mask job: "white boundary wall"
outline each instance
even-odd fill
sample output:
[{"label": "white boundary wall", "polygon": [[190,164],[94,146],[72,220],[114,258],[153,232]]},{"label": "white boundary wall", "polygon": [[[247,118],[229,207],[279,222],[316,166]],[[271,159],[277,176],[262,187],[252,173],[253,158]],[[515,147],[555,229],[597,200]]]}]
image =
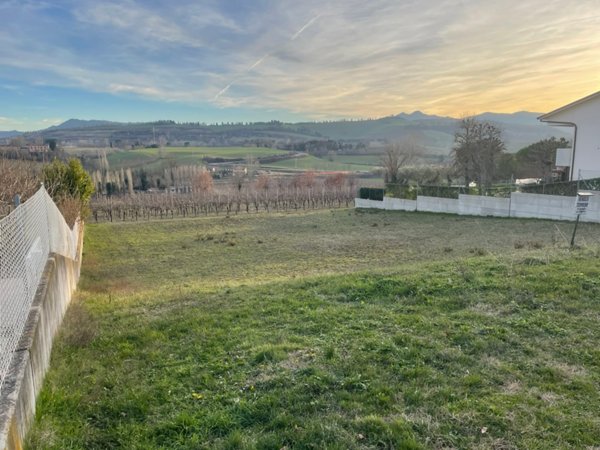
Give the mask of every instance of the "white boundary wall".
[{"label": "white boundary wall", "polygon": [[413,200],[401,199],[389,197],[384,197],[383,205],[384,209],[388,210],[417,211],[417,201]]},{"label": "white boundary wall", "polygon": [[459,214],[464,215],[508,217],[510,215],[511,199],[507,198],[501,198],[472,195],[467,195],[461,194],[458,199],[459,205]]},{"label": "white boundary wall", "polygon": [[[574,221],[576,217],[575,211],[576,197],[521,193],[516,192],[511,194],[511,198],[501,198],[470,195],[459,195],[458,199],[418,196],[416,201],[384,197],[384,201],[355,199],[355,208],[414,211],[481,216],[533,218]],[[591,197],[587,212],[581,216],[581,221],[600,223],[600,191]]]},{"label": "white boundary wall", "polygon": [[457,214],[459,213],[459,200],[455,199],[443,198],[438,197],[418,196],[416,201],[417,205],[417,211],[430,212],[444,213]]},{"label": "white boundary wall", "polygon": [[548,195],[539,194],[513,193],[511,196],[511,217],[539,218],[561,220],[575,220],[576,216],[575,211],[576,197],[572,197]]}]

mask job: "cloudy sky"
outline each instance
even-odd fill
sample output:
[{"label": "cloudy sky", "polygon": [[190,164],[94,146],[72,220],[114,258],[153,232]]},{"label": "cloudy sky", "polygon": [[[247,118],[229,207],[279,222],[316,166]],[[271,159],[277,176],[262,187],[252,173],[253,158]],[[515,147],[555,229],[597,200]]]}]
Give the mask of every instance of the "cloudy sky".
[{"label": "cloudy sky", "polygon": [[72,117],[132,121],[171,119],[179,121],[248,121],[277,119],[287,121],[377,117],[418,110],[430,113],[455,116],[484,112],[547,111],[600,89],[600,0],[249,0],[0,0],[0,129],[40,129]]}]

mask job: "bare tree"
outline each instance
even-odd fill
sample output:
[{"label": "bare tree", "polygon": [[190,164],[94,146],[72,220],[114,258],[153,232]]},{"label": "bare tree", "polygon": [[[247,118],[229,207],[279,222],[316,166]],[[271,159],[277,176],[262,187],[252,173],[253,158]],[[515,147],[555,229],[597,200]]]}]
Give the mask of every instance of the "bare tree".
[{"label": "bare tree", "polygon": [[211,174],[207,170],[203,170],[195,176],[194,183],[194,187],[196,191],[203,193],[207,193],[212,191],[213,187],[213,179]]},{"label": "bare tree", "polygon": [[408,139],[400,142],[391,143],[386,146],[381,160],[384,170],[384,182],[392,184],[396,184],[400,183],[400,169],[405,166],[414,163],[423,152],[423,147],[419,145],[412,139]]},{"label": "bare tree", "polygon": [[467,117],[460,122],[459,129],[455,134],[454,145],[452,152],[455,168],[464,179],[466,187],[473,181],[477,182],[481,195],[485,187],[489,187],[493,181],[498,160],[505,148],[500,128],[488,122],[481,122],[472,117]]},{"label": "bare tree", "polygon": [[8,213],[13,202],[13,198],[17,194],[21,195],[22,202],[30,196],[39,188],[41,179],[40,180],[39,165],[30,161],[23,161],[0,158],[0,217]]}]

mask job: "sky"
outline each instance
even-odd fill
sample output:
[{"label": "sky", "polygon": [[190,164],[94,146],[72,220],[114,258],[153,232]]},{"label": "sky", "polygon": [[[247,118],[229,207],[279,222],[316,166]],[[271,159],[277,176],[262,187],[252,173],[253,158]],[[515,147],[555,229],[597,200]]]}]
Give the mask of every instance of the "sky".
[{"label": "sky", "polygon": [[140,121],[166,119],[207,123],[273,120],[292,121],[382,117],[416,110],[455,117],[484,112],[549,111],[600,89],[600,0],[168,0],[0,0],[0,130],[32,130],[45,128],[71,118]]}]

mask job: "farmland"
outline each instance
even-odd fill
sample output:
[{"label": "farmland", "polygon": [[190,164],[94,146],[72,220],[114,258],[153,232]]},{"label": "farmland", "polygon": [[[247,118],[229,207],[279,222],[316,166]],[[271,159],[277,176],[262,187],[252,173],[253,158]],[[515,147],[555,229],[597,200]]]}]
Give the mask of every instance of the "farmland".
[{"label": "farmland", "polygon": [[401,448],[584,448],[600,441],[600,340],[599,225],[580,224],[579,247],[571,252],[566,245],[572,224],[532,220],[479,218],[412,213],[364,212],[343,209],[283,214],[261,214],[87,226],[83,269],[78,298],[67,313],[65,324],[54,346],[51,367],[39,400],[36,421],[29,437],[28,448],[60,449],[315,448],[348,449]]},{"label": "farmland", "polygon": [[[266,170],[278,172],[317,171],[333,171],[366,172],[376,170],[381,164],[381,156],[377,154],[353,155],[337,154],[318,157],[304,153],[298,153],[277,149],[261,147],[165,147],[161,148],[143,148],[131,150],[115,149],[108,148],[99,150],[106,152],[110,170],[128,169],[144,169],[151,172],[159,172],[166,168],[187,165],[205,165],[207,161],[227,163],[229,162],[246,165],[250,160],[255,166]],[[96,157],[99,149],[87,148],[70,148],[66,150],[69,155],[83,157]],[[282,156],[282,160],[261,162],[261,157]]]},{"label": "farmland", "polygon": [[275,149],[250,147],[166,147],[162,148],[148,148],[132,150],[111,152],[108,156],[110,166],[114,169],[143,166],[146,168],[158,168],[172,161],[178,165],[203,164],[203,158],[244,159],[250,157],[256,159],[260,157],[286,154],[287,152]]},{"label": "farmland", "polygon": [[380,155],[335,155],[330,158],[326,157],[321,158],[310,155],[306,155],[302,157],[287,159],[265,165],[265,168],[289,170],[303,170],[326,171],[368,171],[373,170],[380,165]]}]

